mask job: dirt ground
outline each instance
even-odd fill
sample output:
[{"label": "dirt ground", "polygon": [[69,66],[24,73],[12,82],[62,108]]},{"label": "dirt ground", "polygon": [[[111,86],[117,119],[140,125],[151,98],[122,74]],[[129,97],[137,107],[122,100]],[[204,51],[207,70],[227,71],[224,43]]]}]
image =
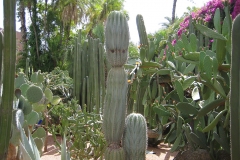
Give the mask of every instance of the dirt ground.
[{"label": "dirt ground", "polygon": [[[162,144],[158,145],[158,148],[156,148],[148,147],[148,151],[150,151],[150,154],[147,154],[146,159],[147,160],[174,160],[172,159],[176,156],[177,152],[174,152],[172,153],[169,151],[170,149],[167,144]],[[47,152],[43,152],[43,154],[41,158],[41,160],[61,160],[61,156],[57,148],[55,148],[54,142],[52,136],[48,134],[47,143],[48,141]],[[60,140],[60,136],[58,139]],[[154,153],[156,154],[151,154]]]}]

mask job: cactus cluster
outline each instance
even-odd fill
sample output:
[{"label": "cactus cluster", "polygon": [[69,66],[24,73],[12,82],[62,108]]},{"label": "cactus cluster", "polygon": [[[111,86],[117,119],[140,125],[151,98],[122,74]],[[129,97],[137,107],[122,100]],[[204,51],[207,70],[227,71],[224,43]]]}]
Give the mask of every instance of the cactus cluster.
[{"label": "cactus cluster", "polygon": [[32,85],[27,89],[26,94],[27,97],[30,102],[35,103],[39,102],[42,98],[43,96],[43,92],[41,88],[35,85]]},{"label": "cactus cluster", "polygon": [[79,103],[82,107],[87,106],[87,110],[90,112],[96,111],[96,113],[102,112],[103,105],[105,93],[105,79],[104,56],[104,48],[102,44],[98,39],[94,39],[90,36],[83,42],[82,34],[80,29],[75,41],[73,52],[73,90],[73,96],[77,99]]},{"label": "cactus cluster", "polygon": [[[43,127],[34,127],[37,123],[42,121],[42,113],[47,109],[47,104],[52,103],[50,104],[54,105],[58,104],[61,99],[59,96],[54,96],[51,90],[47,87],[43,87],[44,78],[42,73],[40,71],[34,72],[31,76],[31,81],[29,81],[27,76],[23,72],[19,72],[17,77],[15,79],[15,85],[14,83],[15,91],[15,96],[13,109],[12,128],[12,133],[10,141],[11,146],[17,146],[21,149],[18,150],[23,159],[40,159],[40,155],[42,154],[42,150],[47,133]],[[25,140],[24,138],[31,139],[31,142]],[[25,152],[26,147],[30,149],[27,151],[27,155]],[[31,143],[31,148],[29,148],[29,143]]]},{"label": "cactus cluster", "polygon": [[[103,121],[103,130],[108,146],[105,152],[105,159],[109,160],[116,159],[114,160],[134,159],[145,159],[146,141],[146,122],[143,116],[139,114],[130,114],[127,119],[125,126],[125,121],[127,101],[127,92],[128,90],[127,75],[123,66],[128,58],[129,32],[127,21],[125,17],[121,12],[117,11],[112,11],[108,17],[105,31],[106,39],[106,45],[107,59],[111,66],[112,67],[109,72],[107,78],[107,86],[104,104]],[[121,141],[125,144],[124,149],[121,145]],[[122,139],[124,133],[124,137],[122,141]],[[135,146],[136,143],[139,146]],[[131,142],[128,141],[131,139]]]}]

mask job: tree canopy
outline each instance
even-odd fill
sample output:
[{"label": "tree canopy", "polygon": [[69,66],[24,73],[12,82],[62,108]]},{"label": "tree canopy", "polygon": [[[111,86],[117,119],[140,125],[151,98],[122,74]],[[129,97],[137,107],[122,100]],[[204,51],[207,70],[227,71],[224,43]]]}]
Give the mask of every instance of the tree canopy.
[{"label": "tree canopy", "polygon": [[[103,42],[104,41],[103,32],[103,26],[107,16],[112,10],[123,10],[123,0],[18,0],[17,7],[18,9],[17,14],[21,23],[22,41],[25,50],[20,55],[20,59],[18,67],[24,68],[26,64],[26,58],[30,59],[30,65],[34,71],[38,70],[47,71],[51,71],[57,66],[63,69],[67,69],[68,63],[69,53],[72,47],[73,40],[79,28],[83,29],[83,34],[98,38]],[[26,17],[29,17],[30,23],[26,25]]]}]

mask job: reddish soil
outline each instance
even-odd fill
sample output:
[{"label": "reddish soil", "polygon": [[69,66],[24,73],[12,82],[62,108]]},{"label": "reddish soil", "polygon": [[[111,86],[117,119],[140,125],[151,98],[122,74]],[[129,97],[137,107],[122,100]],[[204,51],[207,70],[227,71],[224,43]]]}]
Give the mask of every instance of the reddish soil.
[{"label": "reddish soil", "polygon": [[[169,148],[167,144],[161,144],[156,148],[148,147],[148,151],[151,151],[156,154],[147,154],[146,159],[147,160],[174,160],[172,159],[176,156],[177,152],[170,153],[170,146]],[[41,158],[41,160],[61,160],[61,156],[54,144],[54,143],[53,139],[51,135],[48,135],[48,139],[47,140],[48,144],[47,148],[47,152],[43,152],[43,154]],[[60,137],[58,137],[58,140],[60,140]]]},{"label": "reddish soil", "polygon": [[[48,135],[47,138],[47,152],[43,152],[41,159],[42,160],[61,160],[61,155],[58,151],[58,148],[56,148],[54,143],[55,143],[52,137],[52,135]],[[59,137],[56,138],[60,141],[61,138]]]}]

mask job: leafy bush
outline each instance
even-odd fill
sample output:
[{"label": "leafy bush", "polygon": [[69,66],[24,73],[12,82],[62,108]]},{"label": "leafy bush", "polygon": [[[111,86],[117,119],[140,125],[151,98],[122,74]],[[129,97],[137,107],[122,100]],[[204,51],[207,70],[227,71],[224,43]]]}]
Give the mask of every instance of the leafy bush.
[{"label": "leafy bush", "polygon": [[59,134],[62,136],[65,134],[66,135],[66,139],[68,146],[68,150],[70,153],[72,158],[77,159],[84,159],[84,158],[88,159],[92,158],[96,159],[102,156],[105,149],[105,145],[106,143],[103,134],[101,130],[101,126],[102,122],[101,115],[98,114],[86,112],[85,107],[83,109],[78,105],[76,100],[72,99],[66,103],[61,103],[55,107],[51,108],[50,113],[52,116],[59,117],[60,121],[59,124],[51,124],[50,131],[55,139],[57,146],[61,149],[60,144],[56,140],[56,135]]},{"label": "leafy bush", "polygon": [[54,68],[50,73],[45,73],[44,75],[45,83],[46,87],[47,87],[52,91],[54,95],[57,95],[61,97],[62,99],[62,101],[66,101],[66,102],[72,98],[73,97],[72,93],[73,87],[73,81],[71,77],[69,76],[69,72],[66,70],[62,70],[58,67]]}]

